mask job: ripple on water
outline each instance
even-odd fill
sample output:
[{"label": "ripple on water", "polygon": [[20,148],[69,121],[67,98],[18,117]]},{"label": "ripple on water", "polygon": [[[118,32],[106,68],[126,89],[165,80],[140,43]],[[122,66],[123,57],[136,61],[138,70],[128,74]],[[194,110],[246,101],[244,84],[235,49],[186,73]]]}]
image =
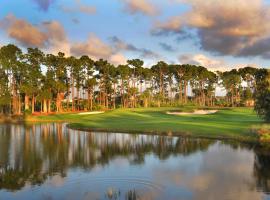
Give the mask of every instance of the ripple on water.
[{"label": "ripple on water", "polygon": [[[122,192],[124,190],[129,191],[132,189],[142,189],[145,191],[157,192],[159,193],[165,190],[165,186],[161,185],[162,184],[155,183],[150,180],[143,177],[92,177],[82,176],[78,176],[65,181],[64,185],[61,186],[61,189],[65,189],[70,191],[75,190],[76,186],[87,186],[88,189],[95,188],[107,188],[121,188]],[[37,193],[42,192],[43,188],[38,186],[36,186],[32,188],[31,189],[32,192]],[[99,192],[104,193],[106,193],[106,190],[102,191]],[[85,192],[87,191],[82,191]]]}]

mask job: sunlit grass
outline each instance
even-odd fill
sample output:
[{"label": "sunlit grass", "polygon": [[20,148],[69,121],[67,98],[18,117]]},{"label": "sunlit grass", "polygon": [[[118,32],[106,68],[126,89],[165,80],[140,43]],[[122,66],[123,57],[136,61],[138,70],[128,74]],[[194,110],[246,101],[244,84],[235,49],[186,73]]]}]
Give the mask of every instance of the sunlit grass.
[{"label": "sunlit grass", "polygon": [[251,128],[261,126],[262,122],[251,108],[243,108],[221,109],[217,113],[208,115],[196,115],[178,116],[166,114],[166,111],[180,110],[185,111],[189,111],[193,109],[189,107],[185,108],[179,108],[166,107],[162,108],[147,108],[125,109],[119,109],[107,112],[102,114],[92,115],[64,114],[31,117],[31,120],[38,121],[62,121],[71,123],[70,127],[81,129],[96,130],[103,131],[124,132],[131,133],[135,132],[142,133],[156,133],[158,134],[171,132],[174,134],[186,134],[196,136],[219,138],[253,138],[254,134],[251,132]]}]

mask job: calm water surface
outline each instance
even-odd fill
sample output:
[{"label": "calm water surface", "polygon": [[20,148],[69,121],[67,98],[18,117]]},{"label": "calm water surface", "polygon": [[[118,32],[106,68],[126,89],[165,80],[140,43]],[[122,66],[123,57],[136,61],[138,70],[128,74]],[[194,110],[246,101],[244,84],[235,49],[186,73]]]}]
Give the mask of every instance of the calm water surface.
[{"label": "calm water surface", "polygon": [[136,200],[148,200],[152,199],[167,200],[175,200],[179,199],[192,200],[218,200],[228,199],[245,200],[270,199],[269,193],[270,187],[270,151],[257,145],[252,145],[212,140],[154,136],[88,132],[76,131],[66,128],[65,124],[44,124],[31,126],[17,125],[0,125],[0,199],[6,200],[13,199],[44,199],[48,200],[59,199],[67,200],[77,199],[104,199],[115,200],[119,199]]}]

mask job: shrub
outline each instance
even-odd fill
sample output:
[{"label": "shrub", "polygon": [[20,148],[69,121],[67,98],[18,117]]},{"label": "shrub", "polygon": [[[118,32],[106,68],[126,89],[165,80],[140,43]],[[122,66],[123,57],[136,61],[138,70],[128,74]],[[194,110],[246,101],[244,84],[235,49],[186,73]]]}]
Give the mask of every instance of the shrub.
[{"label": "shrub", "polygon": [[257,134],[259,138],[260,141],[266,142],[270,142],[270,129],[266,128],[259,128],[261,129],[257,130]]}]

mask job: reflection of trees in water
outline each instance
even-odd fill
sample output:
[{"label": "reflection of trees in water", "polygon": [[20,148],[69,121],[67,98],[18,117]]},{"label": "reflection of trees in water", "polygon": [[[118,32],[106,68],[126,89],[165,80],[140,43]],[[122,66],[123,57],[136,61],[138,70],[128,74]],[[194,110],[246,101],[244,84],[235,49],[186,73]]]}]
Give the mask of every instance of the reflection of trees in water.
[{"label": "reflection of trees in water", "polygon": [[[105,165],[118,156],[126,158],[132,164],[143,164],[146,155],[153,154],[161,160],[167,159],[171,156],[181,155],[186,156],[199,151],[206,151],[211,144],[216,142],[211,140],[184,138],[166,137],[150,135],[145,135],[102,133],[93,133],[70,130],[61,124],[44,124],[40,125],[22,126],[24,125],[6,125],[0,126],[0,189],[18,190],[23,187],[26,183],[34,185],[41,184],[56,173],[64,177],[69,168],[78,167],[88,170],[98,165]],[[255,154],[254,169],[254,175],[258,189],[266,192],[270,192],[270,156],[269,149],[266,149],[260,145],[252,143],[242,143],[235,141],[221,141],[220,144],[229,145],[234,149],[244,149],[253,150]],[[125,194],[125,199],[138,199],[138,193],[130,191]]]},{"label": "reflection of trees in water", "polygon": [[268,147],[268,149],[264,149],[264,147],[259,146],[253,151],[255,152],[254,171],[254,175],[256,179],[256,182],[258,189],[268,193],[270,192],[270,152]]},{"label": "reflection of trees in water", "polygon": [[141,199],[139,194],[135,189],[131,190],[126,191],[122,197],[122,194],[120,190],[116,190],[112,188],[109,188],[106,193],[105,195],[106,199],[111,200],[118,200],[122,199],[129,200],[137,200]]},{"label": "reflection of trees in water", "polygon": [[146,155],[152,153],[160,159],[166,159],[173,155],[189,155],[198,151],[206,150],[215,141],[211,140],[166,137],[150,135],[143,135],[103,133],[93,133],[70,130],[61,124],[41,124],[39,125],[24,126],[22,125],[6,125],[0,126],[0,188],[15,190],[19,189],[25,185],[26,181],[31,184],[41,184],[50,176],[56,173],[64,176],[68,168],[75,167],[79,167],[88,170],[98,165],[106,165],[111,160],[119,156],[127,158],[131,164],[139,164],[143,163]]},{"label": "reflection of trees in water", "polygon": [[252,150],[257,146],[257,143],[251,142],[246,142],[248,141],[244,142],[245,141],[241,142],[240,142],[236,140],[225,140],[221,141],[221,144],[229,145],[232,149],[237,150],[239,149]]},{"label": "reflection of trees in water", "polygon": [[268,193],[270,192],[270,150],[269,146],[265,146],[264,144],[252,143],[242,143],[235,141],[225,141],[222,143],[229,145],[230,145],[231,148],[236,149],[240,149],[238,148],[253,150],[255,155],[254,162],[254,175],[256,182],[256,183],[258,190]]}]

